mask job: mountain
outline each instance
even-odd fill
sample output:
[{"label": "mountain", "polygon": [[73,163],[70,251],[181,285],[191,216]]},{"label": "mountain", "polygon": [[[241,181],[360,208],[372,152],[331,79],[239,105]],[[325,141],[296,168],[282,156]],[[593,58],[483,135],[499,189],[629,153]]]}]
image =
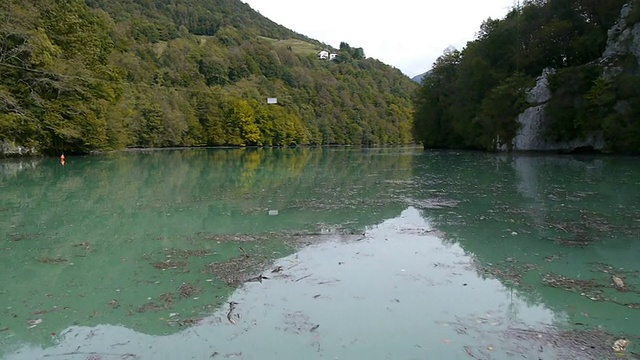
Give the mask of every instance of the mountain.
[{"label": "mountain", "polygon": [[[0,8],[0,59],[0,143],[15,145],[42,153],[80,153],[129,147],[214,146],[282,146],[312,144],[351,144],[362,145],[411,143],[412,96],[417,86],[398,70],[365,56],[364,50],[345,43],[336,49],[279,25],[261,15],[239,0],[75,0],[47,2],[40,0],[6,0]],[[318,51],[326,49],[339,55],[332,61],[318,59]],[[267,98],[277,98],[277,104],[267,104]]]},{"label": "mountain", "polygon": [[433,72],[430,70],[428,71],[418,75],[414,76],[411,80],[419,84],[422,84],[425,77],[430,75]]},{"label": "mountain", "polygon": [[462,51],[446,51],[435,63],[432,76],[425,80],[415,103],[414,132],[417,139],[430,148],[466,148],[490,150],[526,150],[581,151],[589,149],[620,153],[640,153],[640,51],[640,3],[636,0],[616,0],[595,2],[590,0],[550,0],[525,2],[523,6],[515,7],[502,19],[488,19],[482,25],[475,40],[468,43]]}]

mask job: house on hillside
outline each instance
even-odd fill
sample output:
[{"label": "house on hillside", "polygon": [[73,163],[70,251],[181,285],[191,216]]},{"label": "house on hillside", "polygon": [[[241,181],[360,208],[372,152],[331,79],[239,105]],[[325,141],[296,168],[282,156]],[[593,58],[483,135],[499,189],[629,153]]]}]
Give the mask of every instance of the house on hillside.
[{"label": "house on hillside", "polygon": [[334,60],[337,56],[339,54],[331,53],[330,53],[326,50],[321,50],[317,55],[319,60]]}]

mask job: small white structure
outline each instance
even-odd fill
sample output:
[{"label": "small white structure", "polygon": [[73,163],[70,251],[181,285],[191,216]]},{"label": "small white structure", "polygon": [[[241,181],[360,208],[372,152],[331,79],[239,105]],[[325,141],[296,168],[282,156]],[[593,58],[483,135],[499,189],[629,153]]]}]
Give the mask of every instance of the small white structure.
[{"label": "small white structure", "polygon": [[334,60],[337,56],[339,54],[332,53],[330,54],[329,55],[329,60]]},{"label": "small white structure", "polygon": [[277,104],[278,102],[277,98],[273,97],[269,97],[271,98],[267,98],[267,104]]},{"label": "small white structure", "polygon": [[318,59],[323,60],[327,60],[329,57],[329,52],[325,50],[321,50],[317,55],[318,55]]}]

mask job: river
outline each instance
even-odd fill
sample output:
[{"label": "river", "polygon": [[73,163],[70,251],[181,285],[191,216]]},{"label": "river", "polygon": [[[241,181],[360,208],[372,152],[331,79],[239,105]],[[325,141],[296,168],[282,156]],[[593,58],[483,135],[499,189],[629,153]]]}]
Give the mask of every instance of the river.
[{"label": "river", "polygon": [[69,157],[64,165],[54,158],[0,160],[0,358],[5,359],[597,359],[638,359],[640,351],[640,169],[637,158],[615,157],[494,154],[398,148],[299,148],[291,149],[194,149],[121,152],[99,156]]}]

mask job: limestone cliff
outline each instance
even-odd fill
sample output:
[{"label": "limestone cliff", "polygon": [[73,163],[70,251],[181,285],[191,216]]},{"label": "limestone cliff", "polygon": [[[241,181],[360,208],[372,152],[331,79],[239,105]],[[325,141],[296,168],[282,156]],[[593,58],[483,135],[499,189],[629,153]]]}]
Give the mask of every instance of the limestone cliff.
[{"label": "limestone cliff", "polygon": [[[555,151],[570,152],[580,148],[590,148],[594,150],[601,150],[606,147],[602,134],[592,134],[585,138],[561,142],[550,141],[544,138],[543,131],[545,120],[545,110],[546,104],[553,95],[549,86],[549,76],[554,73],[554,69],[545,69],[536,82],[535,86],[527,92],[527,102],[532,105],[519,115],[517,119],[520,125],[519,130],[512,142],[512,150],[517,151]],[[629,54],[635,55],[640,66],[640,22],[629,26],[627,19],[632,9],[632,4],[627,4],[622,8],[619,20],[608,32],[607,45],[598,63],[602,66],[603,78],[610,80],[622,71],[618,60],[622,57]],[[621,103],[615,107],[624,112],[625,104]],[[507,146],[501,148],[506,151]]]}]

